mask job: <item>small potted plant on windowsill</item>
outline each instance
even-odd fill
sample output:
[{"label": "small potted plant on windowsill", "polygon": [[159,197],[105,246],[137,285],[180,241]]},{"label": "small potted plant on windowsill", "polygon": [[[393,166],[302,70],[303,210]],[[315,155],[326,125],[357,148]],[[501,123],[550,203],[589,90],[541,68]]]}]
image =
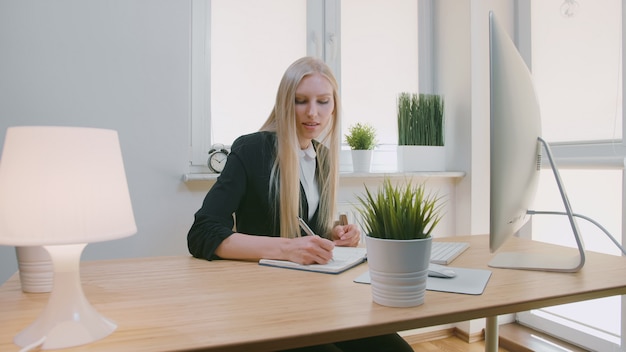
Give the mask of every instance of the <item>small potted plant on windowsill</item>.
[{"label": "small potted plant on windowsill", "polygon": [[376,145],[376,132],[373,126],[366,124],[357,123],[348,128],[348,133],[346,136],[346,141],[352,150],[353,172],[369,172],[370,170],[373,151]]},{"label": "small potted plant on windowsill", "polygon": [[432,240],[431,234],[441,219],[444,203],[441,197],[434,193],[427,192],[424,184],[413,184],[409,181],[403,184],[392,184],[391,179],[385,178],[377,193],[371,193],[366,186],[364,195],[357,197],[359,204],[357,210],[361,216],[363,229],[366,235],[367,256],[372,288],[373,301],[382,305],[396,307],[409,307],[423,304],[424,300]]},{"label": "small potted plant on windowsill", "polygon": [[399,95],[397,100],[398,116],[398,169],[402,171],[445,171],[444,124],[444,101],[440,95],[432,94],[412,94],[404,92]]}]

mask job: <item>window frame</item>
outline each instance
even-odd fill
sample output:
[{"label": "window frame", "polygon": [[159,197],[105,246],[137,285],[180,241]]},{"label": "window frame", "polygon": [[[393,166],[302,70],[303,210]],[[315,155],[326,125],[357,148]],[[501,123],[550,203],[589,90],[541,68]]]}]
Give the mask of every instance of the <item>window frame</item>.
[{"label": "window frame", "polygon": [[212,143],[211,132],[211,100],[204,97],[211,97],[210,76],[211,54],[210,50],[211,28],[210,24],[211,12],[210,0],[191,0],[191,22],[190,35],[191,39],[190,48],[190,98],[189,135],[190,144],[189,149],[189,164],[191,173],[210,173],[207,163],[209,149]]}]

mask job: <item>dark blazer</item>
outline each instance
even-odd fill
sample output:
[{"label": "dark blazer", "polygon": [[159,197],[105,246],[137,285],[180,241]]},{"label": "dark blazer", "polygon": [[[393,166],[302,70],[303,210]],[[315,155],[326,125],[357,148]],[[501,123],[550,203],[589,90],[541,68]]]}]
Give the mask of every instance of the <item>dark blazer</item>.
[{"label": "dark blazer", "polygon": [[[201,208],[196,212],[194,222],[187,236],[189,252],[195,257],[209,259],[220,259],[213,253],[222,241],[233,233],[234,215],[236,219],[236,232],[263,236],[280,237],[279,230],[279,223],[278,204],[271,204],[269,197],[270,173],[276,157],[276,135],[272,132],[257,132],[237,138],[233,144],[224,169],[211,189],[207,194]],[[308,214],[308,205],[304,191],[300,186],[301,214]],[[317,209],[314,216],[308,223],[317,234],[318,230],[315,226],[317,214]],[[315,148],[324,147],[315,142]]]}]

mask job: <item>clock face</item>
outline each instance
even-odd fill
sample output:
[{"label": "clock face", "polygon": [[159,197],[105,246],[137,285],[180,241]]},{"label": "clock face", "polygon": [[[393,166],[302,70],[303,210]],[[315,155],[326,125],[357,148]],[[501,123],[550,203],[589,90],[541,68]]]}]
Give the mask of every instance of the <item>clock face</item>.
[{"label": "clock face", "polygon": [[208,163],[209,168],[213,171],[217,173],[219,173],[223,171],[227,158],[227,154],[222,151],[218,151],[210,155]]}]

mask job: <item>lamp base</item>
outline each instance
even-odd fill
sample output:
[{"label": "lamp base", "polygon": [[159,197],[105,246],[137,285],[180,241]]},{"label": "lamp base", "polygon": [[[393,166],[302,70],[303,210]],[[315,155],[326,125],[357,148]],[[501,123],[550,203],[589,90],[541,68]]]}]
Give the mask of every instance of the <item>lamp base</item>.
[{"label": "lamp base", "polygon": [[15,246],[17,263],[22,291],[28,293],[48,293],[52,291],[53,279],[53,266],[48,253],[42,246]]},{"label": "lamp base", "polygon": [[54,268],[54,275],[53,288],[48,303],[44,310],[32,324],[15,336],[14,342],[21,347],[41,344],[41,349],[60,349],[89,343],[105,337],[112,333],[117,327],[115,323],[99,314],[91,305],[84,295],[81,284],[79,271],[81,254],[87,244],[79,244],[75,245],[65,245],[45,246],[51,257]]}]

